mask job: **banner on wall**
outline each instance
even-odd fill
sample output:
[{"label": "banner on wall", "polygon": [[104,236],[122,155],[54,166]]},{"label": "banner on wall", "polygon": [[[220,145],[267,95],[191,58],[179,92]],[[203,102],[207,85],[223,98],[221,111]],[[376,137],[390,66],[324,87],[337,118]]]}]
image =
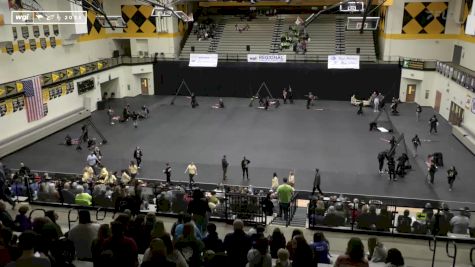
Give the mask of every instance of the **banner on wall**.
[{"label": "banner on wall", "polygon": [[196,54],[190,53],[189,67],[217,67],[218,61],[218,54]]},{"label": "banner on wall", "polygon": [[360,56],[358,55],[329,55],[328,58],[328,69],[360,69]]},{"label": "banner on wall", "polygon": [[248,62],[263,63],[286,63],[286,55],[276,55],[278,54],[272,55],[268,55],[252,54],[248,54],[247,56],[247,60]]}]

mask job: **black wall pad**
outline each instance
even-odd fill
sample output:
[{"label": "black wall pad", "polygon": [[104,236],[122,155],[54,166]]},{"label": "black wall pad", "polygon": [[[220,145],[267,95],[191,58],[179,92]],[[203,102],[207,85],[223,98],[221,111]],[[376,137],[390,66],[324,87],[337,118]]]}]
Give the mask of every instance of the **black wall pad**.
[{"label": "black wall pad", "polygon": [[326,63],[297,63],[275,64],[261,64],[242,62],[219,62],[217,68],[210,68],[188,67],[188,61],[162,61],[154,64],[155,94],[160,95],[174,95],[181,82],[186,79],[187,84],[192,87],[196,95],[201,96],[230,97],[243,97],[250,98],[258,89],[259,85],[265,82],[273,95],[281,96],[283,88],[291,84],[294,98],[303,99],[305,94],[311,91],[321,99],[330,100],[340,100],[349,101],[351,95],[356,94],[357,98],[367,99],[375,89],[386,95],[385,99],[390,99],[394,96],[399,98],[399,88],[401,73],[398,64],[361,64],[359,70],[329,70]]}]

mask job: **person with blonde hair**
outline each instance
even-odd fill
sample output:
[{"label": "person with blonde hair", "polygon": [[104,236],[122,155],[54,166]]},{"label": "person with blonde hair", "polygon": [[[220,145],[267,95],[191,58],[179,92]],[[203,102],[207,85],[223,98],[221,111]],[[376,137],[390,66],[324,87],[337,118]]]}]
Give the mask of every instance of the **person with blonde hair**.
[{"label": "person with blonde hair", "polygon": [[165,234],[166,234],[165,226],[163,221],[159,220],[158,219],[155,223],[154,221],[153,227],[150,233],[151,239],[160,238]]},{"label": "person with blonde hair", "polygon": [[282,248],[277,251],[277,258],[276,263],[274,267],[291,267],[291,264],[289,258],[289,252],[287,249],[283,248]]}]

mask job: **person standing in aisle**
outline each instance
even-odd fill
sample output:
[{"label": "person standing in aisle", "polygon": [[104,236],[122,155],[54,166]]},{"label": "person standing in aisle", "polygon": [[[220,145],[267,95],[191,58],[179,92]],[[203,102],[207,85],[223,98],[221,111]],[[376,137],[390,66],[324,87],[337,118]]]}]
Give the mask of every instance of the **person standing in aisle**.
[{"label": "person standing in aisle", "polygon": [[241,164],[243,177],[244,180],[245,176],[247,177],[247,180],[249,180],[248,167],[248,166],[250,163],[250,161],[244,157],[243,158],[242,162],[241,160]]},{"label": "person standing in aisle", "polygon": [[224,155],[222,159],[222,163],[223,177],[223,181],[226,181],[227,177],[227,169],[229,164],[226,158],[226,155]]},{"label": "person standing in aisle", "polygon": [[430,128],[429,134],[432,134],[433,130],[436,134],[437,132],[437,130],[438,120],[436,116],[437,115],[432,115],[434,116],[429,120]]},{"label": "person standing in aisle", "polygon": [[188,171],[189,177],[189,186],[191,190],[193,184],[195,183],[194,179],[193,179],[196,174],[197,176],[197,168],[196,166],[192,161],[187,167],[185,171],[186,174]]},{"label": "person standing in aisle", "polygon": [[139,146],[138,145],[134,151],[133,156],[137,163],[138,168],[141,168],[141,164],[143,155],[143,153]]},{"label": "person standing in aisle", "polygon": [[165,169],[162,171],[164,172],[166,176],[166,180],[167,184],[171,184],[171,172],[172,170],[169,163],[166,163]]},{"label": "person standing in aisle", "polygon": [[422,107],[419,105],[417,105],[416,110],[416,118],[418,122],[420,119],[421,114],[422,110]]},{"label": "person standing in aisle", "polygon": [[411,139],[414,149],[414,154],[413,154],[415,158],[417,155],[417,149],[421,144],[421,142],[417,134],[412,138],[412,141]]},{"label": "person standing in aisle", "polygon": [[452,166],[447,172],[447,176],[449,185],[449,191],[452,191],[453,185],[454,182],[458,173],[455,167],[456,166]]},{"label": "person standing in aisle", "polygon": [[395,181],[397,180],[396,176],[395,165],[395,161],[393,157],[389,157],[387,163],[389,178],[388,178],[391,182],[391,180]]}]

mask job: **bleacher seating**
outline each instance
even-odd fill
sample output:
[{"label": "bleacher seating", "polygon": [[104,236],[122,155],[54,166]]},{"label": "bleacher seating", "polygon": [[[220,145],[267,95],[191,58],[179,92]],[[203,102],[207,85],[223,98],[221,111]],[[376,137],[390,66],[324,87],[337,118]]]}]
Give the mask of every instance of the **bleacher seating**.
[{"label": "bleacher seating", "polygon": [[345,54],[352,55],[357,54],[357,48],[360,48],[360,53],[361,61],[375,61],[376,57],[374,45],[373,32],[371,31],[364,31],[362,34],[358,31],[345,31]]}]

